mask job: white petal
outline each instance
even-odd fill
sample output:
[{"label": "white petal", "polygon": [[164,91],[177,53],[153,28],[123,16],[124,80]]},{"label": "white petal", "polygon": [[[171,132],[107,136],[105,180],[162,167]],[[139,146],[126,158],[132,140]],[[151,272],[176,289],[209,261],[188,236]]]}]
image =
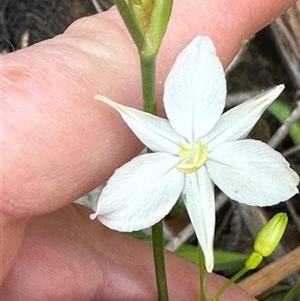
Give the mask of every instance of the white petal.
[{"label": "white petal", "polygon": [[133,231],[143,229],[153,225],[164,217],[171,209],[177,200],[183,188],[184,176],[173,167],[178,163],[179,158],[172,155],[160,153],[152,153],[137,157],[117,170],[108,182],[99,199],[96,213],[91,215],[92,220],[97,217],[102,223],[110,228],[122,231]]},{"label": "white petal", "polygon": [[217,186],[232,199],[245,204],[257,206],[268,206],[273,205],[288,199],[298,192],[296,185],[299,183],[299,176],[290,168],[288,163],[281,154],[274,150],[266,144],[255,140],[242,140],[238,141],[225,143],[219,146],[209,154],[209,159],[206,164],[209,175]]},{"label": "white petal", "polygon": [[95,98],[104,102],[109,105],[120,113],[123,119],[131,129],[134,133],[142,142],[144,144],[154,152],[165,152],[177,155],[179,150],[179,141],[184,143],[187,141],[177,133],[170,125],[169,121],[165,119],[137,110],[133,108],[121,105],[110,100],[102,96],[97,95]]},{"label": "white petal", "polygon": [[220,119],[216,125],[208,135],[202,139],[204,143],[208,143],[210,151],[220,144],[227,141],[232,141],[240,139],[246,137],[263,113],[272,102],[277,98],[284,88],[284,85],[279,85],[241,104],[223,114]]},{"label": "white petal", "polygon": [[183,197],[185,201],[187,210],[196,233],[197,238],[202,249],[205,257],[206,268],[208,272],[212,272],[214,264],[213,246],[215,226],[215,205],[213,185],[204,166],[195,173],[186,175],[185,180],[185,184],[183,192]]},{"label": "white petal", "polygon": [[188,139],[190,143],[203,136],[211,130],[219,118],[224,108],[226,95],[226,86],[224,70],[216,54],[215,48],[209,37],[198,36],[180,53],[165,82],[164,103],[167,115],[172,127],[180,134]]}]

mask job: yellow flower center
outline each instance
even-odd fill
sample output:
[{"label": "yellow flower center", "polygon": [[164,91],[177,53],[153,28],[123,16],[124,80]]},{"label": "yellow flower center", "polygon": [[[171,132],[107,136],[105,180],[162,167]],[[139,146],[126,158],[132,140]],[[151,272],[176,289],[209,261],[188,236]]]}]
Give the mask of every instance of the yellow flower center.
[{"label": "yellow flower center", "polygon": [[196,145],[190,146],[186,145],[182,143],[179,143],[180,149],[178,155],[178,156],[186,158],[178,164],[176,166],[177,170],[183,173],[192,173],[197,171],[200,167],[204,165],[207,160],[208,154],[208,148],[206,144],[201,144],[201,142],[197,140]]}]

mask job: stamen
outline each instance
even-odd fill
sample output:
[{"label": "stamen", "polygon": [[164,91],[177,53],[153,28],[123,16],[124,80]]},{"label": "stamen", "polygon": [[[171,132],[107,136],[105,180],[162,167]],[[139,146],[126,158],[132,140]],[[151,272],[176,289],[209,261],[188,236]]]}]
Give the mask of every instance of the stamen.
[{"label": "stamen", "polygon": [[197,141],[195,147],[190,147],[182,143],[179,143],[180,149],[178,155],[181,157],[185,157],[185,159],[180,163],[176,165],[177,170],[183,173],[192,173],[197,171],[200,167],[204,165],[207,160],[208,154],[208,149],[206,144],[202,145],[200,141]]}]

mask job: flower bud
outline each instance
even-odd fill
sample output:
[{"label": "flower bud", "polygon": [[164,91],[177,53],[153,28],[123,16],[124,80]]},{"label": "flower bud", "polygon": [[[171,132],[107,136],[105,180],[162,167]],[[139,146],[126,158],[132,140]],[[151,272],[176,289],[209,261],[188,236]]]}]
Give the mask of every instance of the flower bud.
[{"label": "flower bud", "polygon": [[128,0],[128,7],[143,37],[143,43],[140,47],[139,50],[143,58],[147,58],[155,56],[158,52],[170,18],[172,6],[172,0]]},{"label": "flower bud", "polygon": [[128,2],[128,6],[140,30],[143,35],[144,36],[148,29],[151,18],[153,4],[153,0],[129,0]]},{"label": "flower bud", "polygon": [[168,23],[170,18],[173,0],[154,0],[149,2],[153,2],[152,6],[151,17],[149,24],[148,29],[145,35],[145,49],[141,52],[144,57],[149,57],[157,55],[164,35],[166,31]]},{"label": "flower bud", "polygon": [[247,260],[245,264],[245,268],[246,266],[247,270],[249,270],[256,269],[254,268],[258,267],[261,262],[263,258],[263,256],[257,252],[255,252],[255,251],[251,253]]},{"label": "flower bud", "polygon": [[265,257],[269,256],[275,249],[280,241],[282,237],[286,227],[287,226],[288,218],[286,213],[278,213],[260,230],[254,243],[254,250],[258,253]]}]

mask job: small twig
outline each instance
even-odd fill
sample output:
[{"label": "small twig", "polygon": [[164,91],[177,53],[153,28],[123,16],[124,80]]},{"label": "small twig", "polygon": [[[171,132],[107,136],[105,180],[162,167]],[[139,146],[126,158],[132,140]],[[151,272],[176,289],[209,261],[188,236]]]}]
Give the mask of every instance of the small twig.
[{"label": "small twig", "polygon": [[237,66],[241,61],[248,47],[247,46],[249,42],[249,40],[243,40],[240,45],[241,47],[239,51],[231,63],[224,72],[228,73],[235,69]]},{"label": "small twig", "polygon": [[30,34],[28,29],[26,29],[22,35],[21,37],[20,46],[21,49],[25,48],[29,46],[29,42]]},{"label": "small twig", "polygon": [[254,91],[248,91],[244,92],[239,92],[228,94],[226,98],[226,107],[229,108],[236,106],[257,95],[258,94]]},{"label": "small twig", "polygon": [[256,297],[260,295],[278,283],[282,280],[291,275],[295,272],[300,269],[300,246],[294,250],[263,268],[254,274],[250,276],[238,283],[239,286],[249,294]]},{"label": "small twig", "polygon": [[[298,232],[300,233],[300,221],[297,213],[291,201],[289,199],[286,203],[287,209],[288,207],[289,212],[291,215],[297,228],[298,228]],[[300,261],[300,258],[299,259]]]},{"label": "small twig", "polygon": [[98,13],[103,12],[103,10],[97,1],[98,0],[91,0],[92,4],[93,4],[95,9]]},{"label": "small twig", "polygon": [[222,192],[220,192],[216,197],[216,207],[215,209],[216,213],[224,206],[229,199],[227,195]]},{"label": "small twig", "polygon": [[297,152],[300,152],[300,144],[298,145],[296,145],[288,149],[283,152],[282,151],[282,155],[286,157],[287,156],[289,156]]},{"label": "small twig", "polygon": [[195,232],[193,227],[191,223],[190,223],[181,231],[166,245],[165,249],[166,249],[172,252],[176,251],[179,247],[183,244],[194,235]]},{"label": "small twig", "polygon": [[228,226],[231,222],[233,218],[232,215],[233,217],[234,210],[233,206],[230,206],[229,210],[226,210],[226,213],[222,214],[222,217],[220,222],[218,226],[215,231],[215,240],[217,240],[218,241],[222,235],[223,231],[228,228]]},{"label": "small twig", "polygon": [[[195,233],[194,229],[191,223],[190,223],[181,231],[174,237],[169,242],[165,247],[165,249],[170,250],[168,251],[174,252],[183,244],[192,237]],[[216,198],[216,212],[228,201],[228,197],[223,193],[219,193]]]},{"label": "small twig", "polygon": [[268,143],[272,148],[276,148],[283,140],[285,138],[294,122],[295,122],[300,119],[300,101],[297,101],[296,103],[296,107],[292,112],[290,115],[279,128],[276,132],[271,138]]}]

